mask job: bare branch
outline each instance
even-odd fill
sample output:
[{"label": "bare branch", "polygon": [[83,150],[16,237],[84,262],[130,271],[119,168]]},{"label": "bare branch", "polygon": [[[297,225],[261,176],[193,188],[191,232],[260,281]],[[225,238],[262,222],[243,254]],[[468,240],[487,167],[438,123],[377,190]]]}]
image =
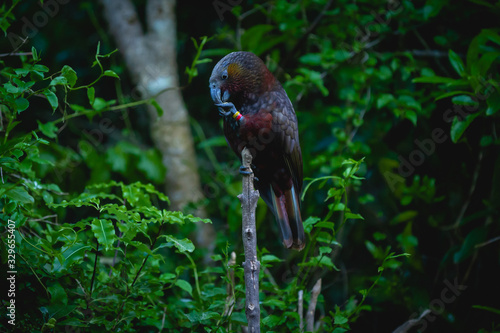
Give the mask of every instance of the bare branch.
[{"label": "bare branch", "polygon": [[319,295],[321,291],[321,287],[322,279],[320,278],[315,284],[312,289],[311,292],[311,296],[306,317],[306,321],[307,325],[306,330],[310,332],[314,331],[314,320],[315,310],[318,298]]},{"label": "bare branch", "polygon": [[422,314],[416,319],[411,319],[406,322],[394,330],[393,333],[404,333],[408,332],[411,328],[419,324],[420,321],[431,312],[429,309],[427,309],[422,312]]},{"label": "bare branch", "polygon": [[[230,316],[234,308],[235,303],[234,290],[235,283],[234,274],[234,270],[231,266],[236,265],[236,254],[233,250],[230,259],[228,263],[229,268],[227,274],[229,281],[226,288],[227,294],[224,311],[223,312],[223,317],[227,317]],[[231,331],[231,322],[229,328]]]},{"label": "bare branch", "polygon": [[492,243],[500,240],[500,236],[493,238],[487,241],[476,245],[475,248],[479,248],[490,244]]},{"label": "bare branch", "polygon": [[298,305],[299,323],[299,328],[300,332],[303,332],[303,294],[303,290],[299,290],[298,293]]},{"label": "bare branch", "polygon": [[4,53],[0,54],[0,57],[15,56],[27,56],[32,55],[32,52],[13,52],[9,53]]},{"label": "bare branch", "polygon": [[259,196],[259,192],[255,190],[253,186],[254,176],[250,166],[252,159],[252,155],[248,149],[244,148],[242,152],[242,159],[243,167],[248,168],[249,174],[243,176],[243,192],[237,197],[240,199],[242,208],[242,233],[245,257],[245,262],[243,263],[246,289],[246,301],[245,312],[247,317],[249,332],[254,333],[260,333],[260,316],[259,293],[259,281],[260,263],[257,259],[257,238],[255,218],[255,212]]},{"label": "bare branch", "polygon": [[448,58],[448,52],[441,51],[437,50],[413,50],[409,52],[415,56],[422,57],[446,58]]}]

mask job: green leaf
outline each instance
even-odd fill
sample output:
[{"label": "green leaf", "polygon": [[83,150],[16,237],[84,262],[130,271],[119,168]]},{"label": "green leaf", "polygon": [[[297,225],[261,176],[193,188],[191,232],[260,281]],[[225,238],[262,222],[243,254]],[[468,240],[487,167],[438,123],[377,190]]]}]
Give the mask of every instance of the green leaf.
[{"label": "green leaf", "polygon": [[175,285],[187,292],[192,296],[192,286],[187,281],[180,279],[178,279],[175,283]]},{"label": "green leaf", "polygon": [[8,197],[15,201],[19,202],[23,204],[27,204],[34,203],[34,198],[23,188],[19,186],[10,189],[4,194]]},{"label": "green leaf", "polygon": [[38,55],[35,47],[33,45],[31,49],[33,59],[36,63],[39,59],[39,56]]},{"label": "green leaf", "polygon": [[330,247],[325,246],[321,246],[319,249],[319,251],[320,255],[327,254],[331,253],[333,249]]},{"label": "green leaf", "polygon": [[163,235],[167,242],[170,242],[174,246],[181,252],[193,252],[195,248],[193,244],[190,239],[185,238],[181,240],[174,237],[170,235]]},{"label": "green leaf", "polygon": [[484,54],[478,62],[477,65],[478,71],[478,75],[481,76],[486,76],[487,73],[492,65],[500,56],[500,52],[489,52],[485,54]]},{"label": "green leaf", "polygon": [[43,134],[50,138],[56,138],[58,129],[54,123],[55,122],[48,122],[44,124],[37,120],[38,126],[38,127]]},{"label": "green leaf", "polygon": [[317,217],[314,217],[310,216],[303,222],[304,230],[308,233],[310,233],[314,225],[320,221],[321,221],[321,219]]},{"label": "green leaf", "polygon": [[47,99],[53,110],[54,111],[57,109],[58,105],[58,101],[57,97],[54,92],[53,92],[50,90],[44,90],[43,93],[47,98]]},{"label": "green leaf", "polygon": [[267,255],[263,255],[261,259],[262,264],[265,264],[273,262],[281,262],[285,260],[281,259],[274,255],[266,254]]},{"label": "green leaf", "polygon": [[450,97],[453,96],[460,94],[468,94],[472,95],[472,93],[467,91],[463,91],[457,90],[459,91],[454,91],[445,93],[440,95],[434,99],[435,101],[440,100],[444,98]]},{"label": "green leaf", "polygon": [[137,165],[138,169],[144,172],[148,179],[157,183],[161,183],[165,178],[166,169],[165,169],[160,153],[154,149],[150,149],[140,154],[139,161]]},{"label": "green leaf", "polygon": [[378,74],[378,78],[383,81],[386,80],[391,79],[392,77],[392,73],[389,67],[384,65],[381,65],[377,73]]},{"label": "green leaf", "polygon": [[176,275],[172,273],[164,273],[160,275],[159,280],[163,283],[167,283],[176,278]]},{"label": "green leaf", "polygon": [[110,100],[106,101],[105,99],[98,97],[96,97],[94,102],[92,106],[94,110],[99,111],[101,111],[108,108],[108,107],[116,102],[116,100]]},{"label": "green leaf", "polygon": [[301,63],[309,65],[314,66],[322,65],[322,59],[321,54],[317,53],[309,53],[300,57],[299,60]]},{"label": "green leaf", "polygon": [[479,103],[469,95],[459,95],[452,98],[452,102],[457,105],[478,106],[479,104]]},{"label": "green leaf", "polygon": [[427,0],[424,7],[423,8],[423,16],[425,20],[427,20],[437,15],[441,10],[443,6],[445,6],[448,2],[448,0]]},{"label": "green leaf", "polygon": [[242,34],[241,39],[242,48],[246,50],[251,51],[259,56],[266,51],[272,48],[272,47],[286,39],[288,37],[285,35],[274,35],[269,33],[276,28],[275,25],[263,24],[258,25],[254,25],[248,29]]},{"label": "green leaf", "polygon": [[404,118],[405,118],[411,121],[414,126],[418,125],[417,124],[417,115],[415,111],[411,110],[405,110],[404,113]]},{"label": "green leaf", "polygon": [[273,328],[280,324],[280,323],[283,318],[283,320],[286,319],[276,315],[270,315],[262,319],[262,324],[267,327]]},{"label": "green leaf", "polygon": [[33,69],[30,72],[30,76],[31,80],[37,82],[43,80],[44,80],[44,73]]},{"label": "green leaf", "polygon": [[450,49],[449,52],[449,59],[453,67],[458,74],[462,77],[466,77],[467,73],[465,69],[465,68],[464,64],[462,60],[454,51]]},{"label": "green leaf", "polygon": [[345,219],[359,219],[364,220],[364,218],[359,214],[348,212],[346,212],[345,215]]},{"label": "green leaf", "polygon": [[377,109],[380,109],[396,99],[394,97],[392,94],[381,94],[378,98],[376,103]]},{"label": "green leaf", "polygon": [[339,325],[340,325],[344,324],[348,322],[348,318],[345,317],[341,315],[337,314],[334,317],[334,324]]},{"label": "green leaf", "polygon": [[487,102],[488,107],[486,111],[486,115],[489,116],[493,115],[494,114],[500,110],[500,93],[496,92],[493,93],[493,94],[488,97]]},{"label": "green leaf", "polygon": [[443,83],[452,83],[456,81],[455,79],[451,78],[436,76],[432,76],[426,77],[428,76],[424,77],[421,77],[413,79],[412,82],[417,83],[432,83],[436,84]]},{"label": "green leaf", "polygon": [[8,82],[3,85],[3,86],[8,93],[13,94],[18,94],[20,91],[20,89],[11,83],[9,82]]},{"label": "green leaf", "polygon": [[108,220],[104,219],[94,219],[92,222],[91,228],[100,245],[105,247],[106,250],[109,250],[116,239],[115,229],[112,222]]},{"label": "green leaf", "polygon": [[339,271],[339,270],[332,261],[331,257],[319,255],[317,256],[312,258],[311,262],[310,263],[314,266],[322,267],[325,266],[333,269],[337,271]]},{"label": "green leaf", "polygon": [[77,76],[76,73],[70,66],[66,65],[62,68],[61,73],[61,75],[66,78],[67,81],[70,87],[73,87],[75,84],[77,80]]},{"label": "green leaf", "polygon": [[201,141],[196,148],[201,149],[211,147],[225,147],[227,144],[226,138],[222,135],[218,135],[220,136],[214,136],[205,140]]},{"label": "green leaf", "polygon": [[414,210],[409,210],[402,212],[395,216],[389,223],[389,224],[393,225],[398,224],[402,222],[406,222],[413,219],[414,218],[418,215],[418,212]]},{"label": "green leaf", "polygon": [[89,104],[92,106],[94,104],[95,100],[95,91],[94,87],[88,87],[87,90],[87,95],[89,100]]},{"label": "green leaf", "polygon": [[52,86],[63,85],[63,86],[68,84],[68,83],[67,79],[63,76],[58,76],[51,81],[49,85]]},{"label": "green leaf", "polygon": [[348,329],[343,328],[339,327],[338,327],[334,329],[332,333],[341,333],[348,332]]},{"label": "green leaf", "polygon": [[160,105],[159,105],[155,99],[151,99],[150,102],[152,106],[156,109],[156,110],[159,118],[160,117],[162,116],[164,112]]},{"label": "green leaf", "polygon": [[488,135],[489,136],[482,136],[480,142],[480,146],[485,147],[491,145],[493,142],[493,137]]},{"label": "green leaf", "polygon": [[184,315],[188,318],[188,319],[190,322],[195,323],[199,323],[201,320],[201,314],[197,311],[194,310]]},{"label": "green leaf", "polygon": [[456,144],[465,131],[472,122],[480,113],[481,112],[475,112],[475,113],[468,115],[464,120],[460,120],[458,116],[453,119],[450,131],[452,141]]},{"label": "green leaf", "polygon": [[393,251],[392,253],[388,255],[385,259],[386,260],[393,259],[401,257],[409,257],[412,255],[408,253],[393,254],[395,253]]},{"label": "green leaf", "polygon": [[298,72],[304,75],[305,79],[309,81],[313,84],[319,89],[323,96],[327,96],[329,95],[329,91],[328,90],[324,85],[324,83],[322,75],[320,72],[312,70],[305,68],[300,68],[299,67]]},{"label": "green leaf", "polygon": [[481,243],[485,241],[487,234],[487,229],[484,227],[479,227],[472,230],[466,237],[459,251],[454,254],[453,259],[454,263],[457,264],[463,261],[469,257],[475,251],[477,251],[475,247],[476,245]]},{"label": "green leaf", "polygon": [[116,78],[120,79],[120,78],[114,71],[110,70],[106,70],[103,74],[105,76],[113,77]]},{"label": "green leaf", "polygon": [[28,100],[22,97],[20,97],[16,99],[15,103],[18,113],[19,113],[26,110],[29,106],[29,104]]},{"label": "green leaf", "polygon": [[51,296],[50,302],[53,304],[57,304],[58,303],[63,305],[67,305],[68,301],[68,298],[65,289],[61,286],[59,282],[54,282],[54,284],[53,285],[48,287],[47,289]]},{"label": "green leaf", "polygon": [[400,95],[398,98],[398,104],[406,108],[410,108],[415,110],[417,111],[421,111],[421,107],[420,103],[415,100],[412,96],[408,95]]},{"label": "green leaf", "polygon": [[58,272],[64,269],[68,269],[72,264],[76,262],[84,259],[85,251],[93,249],[90,245],[79,243],[63,249],[61,252],[63,260],[62,264],[57,256],[54,262],[52,272]]},{"label": "green leaf", "polygon": [[40,64],[36,64],[33,66],[34,70],[41,72],[45,72],[43,73],[49,72],[49,68],[46,66]]},{"label": "green leaf", "polygon": [[247,326],[247,320],[246,316],[244,312],[233,312],[233,314],[231,316],[231,320],[233,323],[237,323],[241,325]]},{"label": "green leaf", "polygon": [[201,316],[200,320],[202,321],[212,319],[216,319],[216,320],[220,319],[220,314],[216,312],[212,311],[204,311]]},{"label": "green leaf", "polygon": [[333,231],[334,229],[334,223],[332,222],[325,221],[323,222],[324,221],[317,223],[315,226],[315,228],[323,228],[328,229]]},{"label": "green leaf", "polygon": [[474,305],[471,307],[473,308],[488,311],[494,313],[498,315],[500,315],[500,309],[493,308],[488,306]]},{"label": "green leaf", "polygon": [[273,298],[266,298],[262,303],[263,305],[268,306],[276,307],[281,308],[286,308],[286,303],[283,301],[279,299]]}]

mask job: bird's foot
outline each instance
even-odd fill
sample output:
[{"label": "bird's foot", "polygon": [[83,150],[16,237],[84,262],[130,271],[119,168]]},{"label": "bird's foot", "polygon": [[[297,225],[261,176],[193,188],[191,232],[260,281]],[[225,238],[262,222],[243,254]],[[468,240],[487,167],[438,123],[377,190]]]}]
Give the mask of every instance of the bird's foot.
[{"label": "bird's foot", "polygon": [[248,170],[250,170],[250,168],[249,167],[241,166],[240,166],[239,170],[240,174],[245,175],[249,175],[253,172]]},{"label": "bird's foot", "polygon": [[229,116],[237,120],[239,120],[243,117],[240,113],[236,108],[232,102],[222,102],[224,103],[220,103],[214,104],[218,107],[219,111],[219,115],[225,117],[229,117]]},{"label": "bird's foot", "polygon": [[214,105],[217,106],[219,110],[219,114],[222,116],[231,116],[237,112],[236,108],[232,102],[225,102],[221,103],[218,103]]}]

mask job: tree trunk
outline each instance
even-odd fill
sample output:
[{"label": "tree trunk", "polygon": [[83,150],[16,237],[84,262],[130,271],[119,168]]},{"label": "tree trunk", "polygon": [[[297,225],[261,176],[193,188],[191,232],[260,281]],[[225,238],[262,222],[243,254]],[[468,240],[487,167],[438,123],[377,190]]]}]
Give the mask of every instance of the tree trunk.
[{"label": "tree trunk", "polygon": [[[148,104],[148,109],[151,121],[152,137],[157,148],[161,151],[164,164],[167,168],[166,183],[166,192],[171,201],[171,209],[180,211],[187,203],[199,201],[203,197],[201,189],[193,140],[190,129],[188,115],[179,88],[179,82],[177,73],[176,44],[175,0],[148,0],[146,6],[146,21],[147,32],[144,32],[133,4],[130,0],[100,0],[104,8],[104,15],[108,22],[110,31],[113,36],[120,51],[124,58],[128,69],[142,94],[146,98],[153,96],[164,90],[156,99],[163,111],[163,116],[158,117],[156,109]],[[199,236],[209,239],[198,239],[198,244],[210,243],[210,236],[213,232],[205,230]],[[213,230],[212,226],[208,224],[200,224],[200,229],[209,228]],[[195,213],[199,216],[204,216],[204,210],[200,209]]]}]

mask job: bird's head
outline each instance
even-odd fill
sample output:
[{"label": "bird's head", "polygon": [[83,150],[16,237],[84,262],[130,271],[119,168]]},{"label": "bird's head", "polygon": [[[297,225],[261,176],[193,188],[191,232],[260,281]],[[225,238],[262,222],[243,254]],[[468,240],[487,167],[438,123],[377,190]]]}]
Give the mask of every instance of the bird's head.
[{"label": "bird's head", "polygon": [[256,100],[260,95],[264,91],[274,84],[275,78],[269,71],[261,59],[251,52],[233,52],[221,59],[213,69],[209,84],[212,99],[216,104],[228,102],[232,102],[238,109],[243,105]]}]

